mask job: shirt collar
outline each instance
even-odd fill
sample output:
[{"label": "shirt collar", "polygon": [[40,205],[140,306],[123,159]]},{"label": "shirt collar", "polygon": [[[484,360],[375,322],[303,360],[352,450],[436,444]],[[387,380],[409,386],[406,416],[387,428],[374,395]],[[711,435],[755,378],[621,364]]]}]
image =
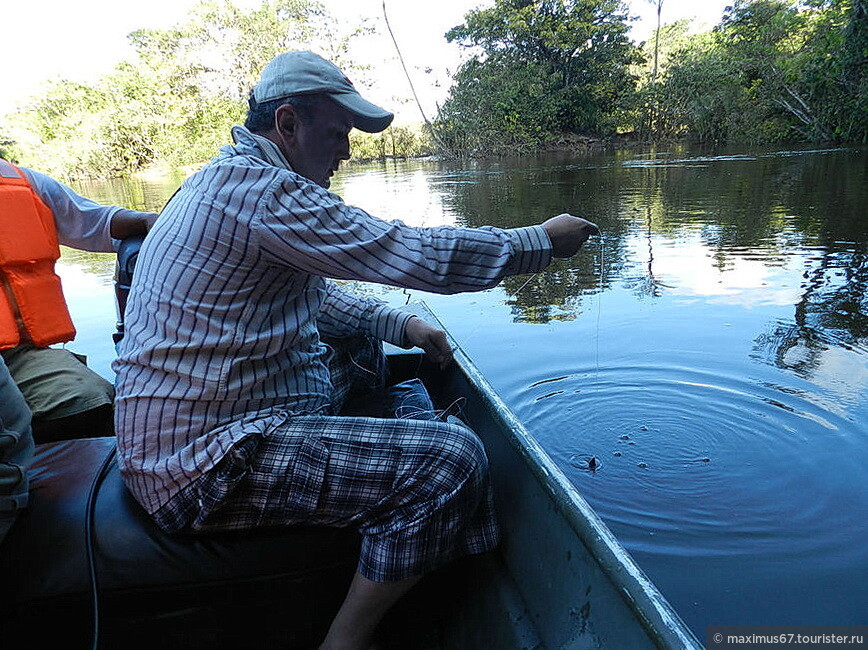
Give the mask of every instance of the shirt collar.
[{"label": "shirt collar", "polygon": [[253,155],[261,158],[273,165],[290,171],[294,171],[290,164],[275,143],[263,136],[253,133],[245,127],[240,125],[235,125],[231,130],[232,137],[235,144],[235,148],[239,153],[247,155]]}]

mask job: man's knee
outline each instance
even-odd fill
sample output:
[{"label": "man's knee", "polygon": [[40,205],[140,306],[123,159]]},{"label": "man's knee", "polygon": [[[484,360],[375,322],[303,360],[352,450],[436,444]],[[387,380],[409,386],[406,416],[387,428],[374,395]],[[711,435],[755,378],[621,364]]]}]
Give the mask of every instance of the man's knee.
[{"label": "man's knee", "polygon": [[462,423],[444,423],[441,434],[438,438],[438,453],[440,468],[444,474],[448,474],[463,482],[472,484],[481,483],[483,478],[487,475],[489,465],[485,449],[479,437],[468,427]]},{"label": "man's knee", "polygon": [[97,437],[109,437],[114,435],[114,412],[112,404],[106,404],[75,414],[54,419],[34,418],[32,424],[34,440],[39,444],[64,440]]},{"label": "man's knee", "polygon": [[83,358],[65,349],[41,348],[30,346],[20,346],[2,353],[10,372],[33,414],[33,431],[36,442],[41,443],[73,438],[99,437],[113,434],[113,410],[114,388],[112,384],[88,367]]}]

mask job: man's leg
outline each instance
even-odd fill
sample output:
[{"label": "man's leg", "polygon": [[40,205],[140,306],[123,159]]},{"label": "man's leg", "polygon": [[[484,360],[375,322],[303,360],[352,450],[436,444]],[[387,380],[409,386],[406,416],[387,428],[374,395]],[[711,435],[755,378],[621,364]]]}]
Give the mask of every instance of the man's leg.
[{"label": "man's leg", "polygon": [[37,444],[65,439],[108,436],[113,435],[113,409],[114,389],[111,383],[86,366],[80,357],[66,349],[37,347],[22,345],[2,353],[11,374],[33,413],[33,435]]},{"label": "man's leg", "polygon": [[377,626],[389,609],[419,581],[421,577],[413,577],[395,582],[379,583],[369,580],[360,574],[356,573],[341,608],[330,626],[329,631],[319,650],[368,650]]},{"label": "man's leg", "polygon": [[[295,524],[357,528],[363,537],[358,570],[324,641],[323,648],[366,648],[384,613],[425,574],[459,557],[491,550],[499,540],[484,449],[477,436],[463,424],[433,419],[423,396],[413,387],[399,400],[401,409],[424,419],[390,419],[360,416],[297,415],[263,437],[255,436],[233,448],[220,464],[197,483],[196,489],[180,495],[172,507],[156,516],[159,524],[171,530],[211,531]],[[365,339],[340,341],[332,368],[336,397],[333,408],[339,410],[347,398],[381,387],[385,367],[381,347]],[[385,400],[375,400],[375,410],[396,405],[395,395],[383,394]]]},{"label": "man's leg", "polygon": [[362,537],[357,574],[328,636],[330,644],[351,634],[364,644],[388,608],[422,576],[458,558],[491,550],[499,540],[484,448],[476,435],[463,425],[427,420],[406,420],[310,415],[292,417],[265,437],[254,437],[235,447],[175,508],[189,514],[183,529],[202,532],[284,525],[315,525],[356,528]]}]

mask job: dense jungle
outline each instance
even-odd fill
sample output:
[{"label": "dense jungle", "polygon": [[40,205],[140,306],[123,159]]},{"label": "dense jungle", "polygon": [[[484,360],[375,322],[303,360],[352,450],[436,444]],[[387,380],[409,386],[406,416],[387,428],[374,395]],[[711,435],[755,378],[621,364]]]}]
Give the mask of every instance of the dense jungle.
[{"label": "dense jungle", "polygon": [[[868,143],[868,0],[735,0],[712,29],[698,32],[689,21],[666,23],[666,0],[648,0],[657,10],[657,28],[647,41],[636,43],[628,35],[633,18],[621,0],[495,0],[469,12],[443,37],[468,54],[452,79],[448,96],[431,120],[395,125],[379,136],[354,133],[354,158],[363,160],[427,156],[473,158],[678,140],[720,145],[813,142]],[[129,34],[136,56],[117,64],[111,73],[90,84],[59,79],[47,82],[42,91],[0,120],[0,156],[67,180],[124,176],[159,166],[171,168],[195,167],[208,160],[227,139],[230,127],[244,120],[248,94],[261,67],[279,51],[300,48],[317,50],[354,74],[361,87],[378,72],[352,53],[373,34],[374,25],[344,25],[315,0],[268,0],[244,10],[229,0],[203,0],[171,29],[140,29]]]}]

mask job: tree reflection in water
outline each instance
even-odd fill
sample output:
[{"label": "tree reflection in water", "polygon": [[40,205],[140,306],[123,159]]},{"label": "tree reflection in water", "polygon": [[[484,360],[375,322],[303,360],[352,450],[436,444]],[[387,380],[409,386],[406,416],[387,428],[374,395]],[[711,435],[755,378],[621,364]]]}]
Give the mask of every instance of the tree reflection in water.
[{"label": "tree reflection in water", "polygon": [[[606,158],[590,156],[585,160],[548,158],[543,163],[518,160],[475,163],[475,182],[451,185],[448,196],[461,222],[470,225],[524,226],[567,208],[598,223],[603,231],[605,259],[600,260],[593,240],[574,259],[557,262],[517,292],[527,278],[506,278],[502,285],[516,322],[543,323],[574,318],[582,313],[584,298],[619,283],[642,297],[657,298],[674,283],[655,272],[655,246],[677,246],[696,234],[719,270],[725,271],[735,257],[745,256],[778,267],[795,255],[803,259],[805,280],[791,323],[774,322],[756,337],[755,357],[804,374],[818,363],[817,358],[830,345],[864,345],[868,320],[866,250],[868,241],[866,152],[854,149],[785,152],[769,150],[745,155],[719,151],[711,153],[674,149],[644,153],[626,152]],[[644,238],[644,253],[636,243]]]}]

